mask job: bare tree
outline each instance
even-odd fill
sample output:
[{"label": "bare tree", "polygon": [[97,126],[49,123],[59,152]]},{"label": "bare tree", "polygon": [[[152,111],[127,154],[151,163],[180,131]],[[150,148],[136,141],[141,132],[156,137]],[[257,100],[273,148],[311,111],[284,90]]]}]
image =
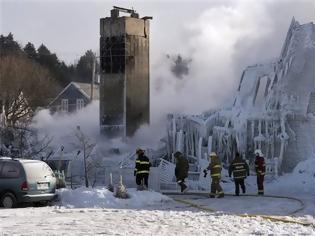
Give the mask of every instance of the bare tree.
[{"label": "bare tree", "polygon": [[45,153],[51,148],[50,145],[53,139],[49,135],[45,135],[42,137],[39,136],[37,130],[30,128],[27,124],[23,123],[19,123],[19,124],[13,127],[7,127],[1,130],[0,128],[1,141],[0,145],[11,146],[11,148],[6,148],[6,155],[12,156],[20,158],[41,159],[48,154]]},{"label": "bare tree", "polygon": [[89,169],[90,169],[87,165],[87,160],[92,152],[96,144],[91,141],[90,138],[81,131],[80,126],[77,126],[77,128],[75,131],[75,136],[78,143],[78,148],[83,150],[83,155],[84,168],[85,186],[88,187],[89,187],[88,174]]},{"label": "bare tree", "polygon": [[48,103],[48,99],[52,97],[56,94],[57,88],[56,82],[47,69],[23,56],[7,56],[1,58],[0,63],[0,104],[4,104],[4,110],[8,125],[13,126],[20,120],[27,117],[31,117],[31,112],[40,106],[46,106]]}]

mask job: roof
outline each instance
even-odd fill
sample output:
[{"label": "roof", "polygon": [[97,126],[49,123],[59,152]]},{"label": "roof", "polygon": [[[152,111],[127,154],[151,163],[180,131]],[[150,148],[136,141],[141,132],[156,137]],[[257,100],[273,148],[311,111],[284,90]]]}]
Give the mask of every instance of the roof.
[{"label": "roof", "polygon": [[[82,90],[81,92],[85,93],[87,97],[88,96],[90,99],[91,89],[91,84],[89,83],[73,82],[70,83],[74,84],[77,88]],[[98,84],[94,84],[93,87],[93,100],[99,100],[99,86]]]},{"label": "roof", "polygon": [[[91,88],[91,84],[89,83],[74,82],[70,82],[54,99],[50,102],[49,106],[55,102],[58,98],[60,96],[72,85],[76,87],[87,99],[90,99]],[[99,84],[94,84],[93,87],[93,100],[99,100]]]}]

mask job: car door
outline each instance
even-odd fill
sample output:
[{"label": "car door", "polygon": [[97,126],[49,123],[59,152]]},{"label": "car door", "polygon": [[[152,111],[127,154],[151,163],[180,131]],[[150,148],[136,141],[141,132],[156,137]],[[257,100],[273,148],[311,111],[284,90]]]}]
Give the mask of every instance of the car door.
[{"label": "car door", "polygon": [[23,181],[23,171],[20,164],[18,162],[12,161],[7,161],[3,163],[2,162],[2,166],[0,174],[0,184],[2,191],[10,191],[14,193],[18,200],[20,199],[21,195],[21,188],[20,190],[21,185],[25,179]]}]

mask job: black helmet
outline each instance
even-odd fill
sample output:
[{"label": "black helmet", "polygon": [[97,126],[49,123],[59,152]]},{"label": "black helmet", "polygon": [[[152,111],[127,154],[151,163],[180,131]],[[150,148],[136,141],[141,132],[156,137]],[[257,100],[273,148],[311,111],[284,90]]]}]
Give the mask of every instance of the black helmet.
[{"label": "black helmet", "polygon": [[176,151],[174,154],[175,159],[176,158],[178,158],[183,155],[182,154],[180,151]]},{"label": "black helmet", "polygon": [[144,153],[144,150],[140,148],[137,148],[136,150],[136,154],[139,154],[137,155],[142,154]]}]

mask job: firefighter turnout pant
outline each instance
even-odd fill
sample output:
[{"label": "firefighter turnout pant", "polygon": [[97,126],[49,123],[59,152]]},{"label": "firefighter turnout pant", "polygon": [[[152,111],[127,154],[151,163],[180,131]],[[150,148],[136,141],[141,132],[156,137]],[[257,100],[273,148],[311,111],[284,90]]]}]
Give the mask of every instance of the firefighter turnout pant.
[{"label": "firefighter turnout pant", "polygon": [[185,183],[185,179],[181,178],[182,179],[177,179],[177,183],[180,187],[181,188],[181,192],[185,192],[183,191],[187,189],[187,185]]},{"label": "firefighter turnout pant", "polygon": [[136,174],[136,184],[140,186],[140,185],[144,185],[147,189],[148,187],[148,180],[149,174],[147,173],[138,173],[140,174]]},{"label": "firefighter turnout pant", "polygon": [[263,186],[264,179],[264,175],[257,174],[257,181],[258,193],[259,195],[263,195],[264,193],[264,184]]},{"label": "firefighter turnout pant", "polygon": [[242,192],[245,193],[246,193],[246,188],[244,182],[244,178],[236,178],[234,179],[235,187],[235,195],[239,196],[240,189],[239,188],[241,185]]},{"label": "firefighter turnout pant", "polygon": [[211,186],[211,190],[210,197],[215,197],[215,196],[217,193],[219,197],[223,197],[224,195],[224,193],[221,186],[220,185],[220,178],[218,177],[213,177],[212,179]]}]

